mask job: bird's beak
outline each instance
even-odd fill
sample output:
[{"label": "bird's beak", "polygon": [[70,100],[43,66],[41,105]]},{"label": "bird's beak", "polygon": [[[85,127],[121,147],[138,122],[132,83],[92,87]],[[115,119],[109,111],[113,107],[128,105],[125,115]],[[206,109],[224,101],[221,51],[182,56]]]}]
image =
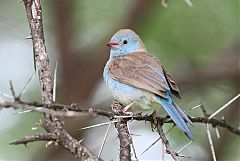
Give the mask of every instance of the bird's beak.
[{"label": "bird's beak", "polygon": [[118,44],[119,45],[116,41],[112,40],[111,40],[107,43],[107,47],[108,46],[111,48],[118,48]]}]

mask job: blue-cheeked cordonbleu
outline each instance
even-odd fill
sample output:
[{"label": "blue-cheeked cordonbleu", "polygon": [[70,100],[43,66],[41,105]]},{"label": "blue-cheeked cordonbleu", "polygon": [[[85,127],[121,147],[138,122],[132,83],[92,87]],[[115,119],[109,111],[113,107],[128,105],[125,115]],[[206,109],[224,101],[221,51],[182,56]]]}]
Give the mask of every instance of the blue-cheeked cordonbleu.
[{"label": "blue-cheeked cordonbleu", "polygon": [[186,122],[193,124],[184,112],[183,112],[173,100],[172,94],[180,98],[179,90],[177,85],[173,79],[163,67],[160,62],[159,59],[148,53],[142,41],[138,35],[133,31],[129,29],[122,29],[115,33],[108,44],[110,47],[110,56],[108,61],[104,69],[103,77],[105,81],[111,90],[114,97],[117,101],[126,106],[132,104],[131,110],[132,109],[139,112],[150,111],[159,111],[160,105],[163,107],[174,122],[186,135],[188,138],[192,139],[192,134],[189,129]]}]

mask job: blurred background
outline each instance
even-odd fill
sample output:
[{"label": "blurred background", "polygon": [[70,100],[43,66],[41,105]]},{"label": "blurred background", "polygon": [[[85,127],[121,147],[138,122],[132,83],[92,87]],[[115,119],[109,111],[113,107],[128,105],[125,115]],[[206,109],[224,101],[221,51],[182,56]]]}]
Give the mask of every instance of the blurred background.
[{"label": "blurred background", "polygon": [[[202,102],[210,114],[240,92],[240,65],[239,0],[221,0],[215,1],[203,0],[199,1],[193,0],[194,7],[190,7],[182,0],[177,1],[173,0],[167,1],[168,7],[164,8],[159,0],[154,1],[146,0],[67,0],[42,0],[43,20],[47,50],[49,54],[52,74],[56,63],[58,61],[57,84],[57,102],[67,104],[75,102],[86,108],[93,107],[111,110],[110,105],[113,99],[102,78],[103,69],[109,54],[106,44],[114,33],[121,28],[129,28],[134,30],[142,39],[148,50],[159,58],[164,66],[174,78],[178,84],[183,98],[182,100],[175,99],[182,109],[188,110]],[[34,71],[32,47],[32,41],[24,38],[30,36],[30,32],[23,3],[18,0],[8,1],[0,0],[0,92],[10,94],[9,85],[9,80],[13,81],[16,92],[21,92]],[[35,129],[42,118],[41,114],[33,113],[19,114],[20,111],[7,109],[0,111],[0,161],[13,160],[23,161],[30,160],[39,161],[43,160],[52,161],[58,160],[63,161],[77,160],[70,153],[59,146],[52,144],[46,148],[46,142],[37,142],[24,145],[12,146],[7,143],[13,140],[28,135],[45,132],[39,127]],[[83,143],[97,154],[99,150],[107,127],[103,126],[94,129],[82,131],[76,130],[82,127],[109,121],[105,118],[98,117],[85,119],[73,118],[64,119],[66,128],[75,138],[83,139]],[[133,121],[129,123],[134,143],[139,160],[160,160],[162,156],[162,146],[160,141],[141,156],[142,152],[158,138],[157,133],[152,131],[148,123]],[[215,129],[211,131],[218,161],[237,161],[240,157],[239,151],[240,143],[239,137],[224,129],[219,128],[221,138],[217,140]],[[194,160],[198,161],[205,160],[212,160],[211,153],[207,137],[205,124],[195,124],[191,129],[195,138],[194,142],[181,153],[192,158],[182,159],[187,161]],[[101,157],[105,160],[118,159],[119,150],[117,134],[113,125],[112,127]],[[239,127],[240,103],[238,99],[220,114],[216,118],[224,117],[228,123]],[[37,75],[35,76],[23,96],[24,101],[41,101]],[[190,141],[175,127],[167,136],[174,149],[178,150]],[[201,110],[197,109],[191,112],[191,116],[202,116]],[[164,125],[164,129],[168,130],[173,125]],[[169,156],[165,154],[165,160],[173,160]],[[10,99],[1,95],[0,99],[8,100]]]}]

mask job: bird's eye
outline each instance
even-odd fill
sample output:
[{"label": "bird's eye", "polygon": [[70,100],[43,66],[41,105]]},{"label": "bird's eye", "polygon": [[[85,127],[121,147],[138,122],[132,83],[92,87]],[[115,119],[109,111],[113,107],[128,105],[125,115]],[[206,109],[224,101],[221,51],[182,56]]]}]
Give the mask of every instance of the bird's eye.
[{"label": "bird's eye", "polygon": [[127,44],[128,42],[129,41],[125,40],[124,39],[123,44]]}]

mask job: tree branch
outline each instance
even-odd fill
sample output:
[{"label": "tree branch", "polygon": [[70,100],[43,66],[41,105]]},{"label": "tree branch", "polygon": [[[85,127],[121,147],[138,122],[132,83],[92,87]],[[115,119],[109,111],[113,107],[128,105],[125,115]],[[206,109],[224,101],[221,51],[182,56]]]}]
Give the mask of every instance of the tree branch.
[{"label": "tree branch", "polygon": [[[119,121],[115,124],[118,132],[118,136],[120,141],[120,161],[131,161],[131,149],[130,145],[132,144],[132,140],[128,130],[127,124],[127,120],[125,120],[121,118],[119,118]],[[112,105],[112,109],[117,116],[123,116],[124,114],[122,110],[122,106],[116,101],[114,101]]]},{"label": "tree branch", "polygon": [[43,31],[42,16],[42,12],[41,7],[40,0],[23,0],[26,9],[28,22],[29,22],[29,26],[31,31],[32,41],[33,45],[34,59],[35,66],[38,72],[39,76],[39,80],[40,82],[42,99],[45,104],[51,104],[53,99],[52,95],[53,91],[53,84],[49,68],[49,62],[48,55],[46,51],[44,35]]},{"label": "tree branch", "polygon": [[[93,117],[98,116],[104,116],[110,118],[110,119],[114,117],[114,113],[111,112],[98,109],[91,108],[86,110],[87,109],[83,109],[75,104],[71,105],[67,105],[59,104],[54,103],[50,105],[45,104],[36,102],[3,102],[5,103],[0,103],[0,108],[7,108],[22,109],[31,110],[43,113],[47,112],[48,114],[52,114],[56,116],[70,117],[91,116]],[[220,127],[224,128],[237,135],[240,136],[240,128],[230,125],[227,121],[223,119],[219,120],[215,118],[208,119],[210,118],[205,116],[203,117],[194,117],[188,116],[190,120],[194,123],[208,123],[215,127],[219,126]],[[142,121],[148,121],[153,122],[153,120],[152,116],[142,116],[136,115],[138,116],[134,116],[131,118],[122,118],[127,121],[133,119],[133,120]],[[173,121],[172,120],[165,117],[157,117],[157,118],[162,124],[167,123],[173,123]],[[56,109],[61,111],[56,111],[51,109]],[[70,111],[71,115],[67,113]],[[87,113],[86,115],[81,113]],[[66,111],[62,111],[63,110],[68,110]],[[37,108],[41,107],[41,109]],[[78,114],[79,111],[80,114]]]},{"label": "tree branch", "polygon": [[57,139],[55,134],[49,133],[47,134],[42,134],[30,136],[26,136],[20,139],[15,140],[10,142],[9,144],[12,145],[25,144],[25,145],[30,142],[43,141],[56,141],[56,139]]},{"label": "tree branch", "polygon": [[[33,45],[34,59],[34,63],[39,75],[39,79],[41,88],[41,92],[43,103],[49,105],[53,103],[53,83],[49,68],[49,62],[48,55],[46,51],[42,21],[42,12],[41,7],[40,0],[23,0],[26,9],[28,22],[30,27]],[[52,121],[49,115],[45,115],[45,119],[43,125],[44,129],[49,133],[55,133],[57,138],[58,143],[75,155],[78,158],[82,160],[99,160],[94,154],[81,144],[66,131],[62,127],[62,123],[58,120],[56,118]]]},{"label": "tree branch", "polygon": [[166,152],[172,156],[172,157],[175,161],[179,161],[178,156],[177,158],[178,154],[178,153],[175,152],[171,147],[168,140],[167,139],[163,131],[162,127],[161,123],[162,124],[161,122],[157,121],[157,132],[158,132],[163,144],[164,144],[166,148]]}]

